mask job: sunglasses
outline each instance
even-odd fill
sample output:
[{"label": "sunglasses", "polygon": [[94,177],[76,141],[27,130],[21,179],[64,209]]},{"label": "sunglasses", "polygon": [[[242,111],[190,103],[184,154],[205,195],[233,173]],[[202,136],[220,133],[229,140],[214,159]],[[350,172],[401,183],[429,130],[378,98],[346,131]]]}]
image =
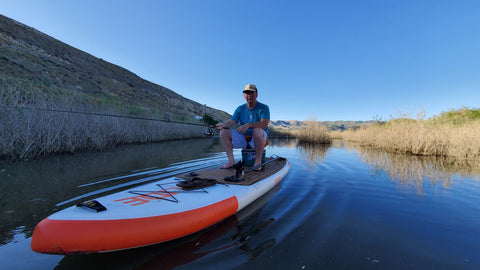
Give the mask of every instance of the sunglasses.
[{"label": "sunglasses", "polygon": [[242,92],[248,95],[251,95],[255,93],[255,91],[244,91]]}]

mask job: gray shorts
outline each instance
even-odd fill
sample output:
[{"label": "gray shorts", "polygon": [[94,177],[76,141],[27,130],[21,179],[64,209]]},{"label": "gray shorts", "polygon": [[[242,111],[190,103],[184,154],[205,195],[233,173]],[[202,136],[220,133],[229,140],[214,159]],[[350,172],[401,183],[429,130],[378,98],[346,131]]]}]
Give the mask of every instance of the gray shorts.
[{"label": "gray shorts", "polygon": [[[232,133],[232,142],[233,148],[246,148],[247,146],[247,141],[244,135],[240,133],[236,130],[232,129],[231,131]],[[251,148],[255,148],[253,137],[248,144],[249,144]],[[267,134],[265,130],[263,130],[264,134],[264,144],[266,143],[267,139]]]}]

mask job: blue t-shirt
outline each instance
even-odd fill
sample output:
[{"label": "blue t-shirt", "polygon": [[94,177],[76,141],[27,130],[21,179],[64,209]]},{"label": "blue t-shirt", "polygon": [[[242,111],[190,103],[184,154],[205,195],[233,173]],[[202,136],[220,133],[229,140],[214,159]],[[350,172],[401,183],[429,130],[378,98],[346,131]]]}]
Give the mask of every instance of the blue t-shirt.
[{"label": "blue t-shirt", "polygon": [[[241,125],[248,123],[253,123],[260,122],[261,119],[270,119],[270,114],[268,106],[259,102],[257,104],[251,111],[248,107],[246,103],[238,107],[235,111],[231,118],[233,120]],[[253,132],[252,127],[246,131],[244,135],[251,136]],[[266,131],[268,135],[268,127],[265,131]]]}]

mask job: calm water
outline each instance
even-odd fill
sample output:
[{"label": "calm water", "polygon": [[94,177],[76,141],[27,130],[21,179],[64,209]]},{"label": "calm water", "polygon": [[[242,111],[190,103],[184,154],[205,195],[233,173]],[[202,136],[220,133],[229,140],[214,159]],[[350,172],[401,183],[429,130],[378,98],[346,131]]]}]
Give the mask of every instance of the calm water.
[{"label": "calm water", "polygon": [[0,269],[126,269],[272,269],[480,269],[480,176],[476,173],[453,168],[440,160],[394,155],[358,148],[342,142],[336,142],[330,147],[298,146],[295,140],[272,140],[267,150],[267,156],[274,154],[288,158],[292,169],[281,184],[243,211],[204,231],[175,241],[132,250],[102,254],[61,256],[38,254],[30,250],[31,235],[36,224],[42,219],[54,212],[80,201],[124,189],[144,182],[210,166],[221,166],[226,160],[217,139],[202,139],[148,145],[124,146],[108,152],[79,154],[23,163],[0,162]]}]

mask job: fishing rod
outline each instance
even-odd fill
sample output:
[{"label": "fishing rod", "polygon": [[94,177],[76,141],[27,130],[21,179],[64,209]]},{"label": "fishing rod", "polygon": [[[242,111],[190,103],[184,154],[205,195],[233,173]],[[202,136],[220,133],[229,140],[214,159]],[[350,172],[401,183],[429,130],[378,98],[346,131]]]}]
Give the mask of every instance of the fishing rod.
[{"label": "fishing rod", "polygon": [[215,126],[204,124],[183,122],[167,120],[163,120],[154,118],[140,117],[123,115],[109,114],[102,113],[86,112],[66,110],[55,109],[39,108],[28,107],[12,106],[0,106],[0,108],[11,109],[31,110],[48,112],[67,113],[76,114],[89,115],[107,117],[113,117],[130,119],[139,120],[153,121],[169,123],[191,125],[202,126],[210,128],[214,128]]}]

